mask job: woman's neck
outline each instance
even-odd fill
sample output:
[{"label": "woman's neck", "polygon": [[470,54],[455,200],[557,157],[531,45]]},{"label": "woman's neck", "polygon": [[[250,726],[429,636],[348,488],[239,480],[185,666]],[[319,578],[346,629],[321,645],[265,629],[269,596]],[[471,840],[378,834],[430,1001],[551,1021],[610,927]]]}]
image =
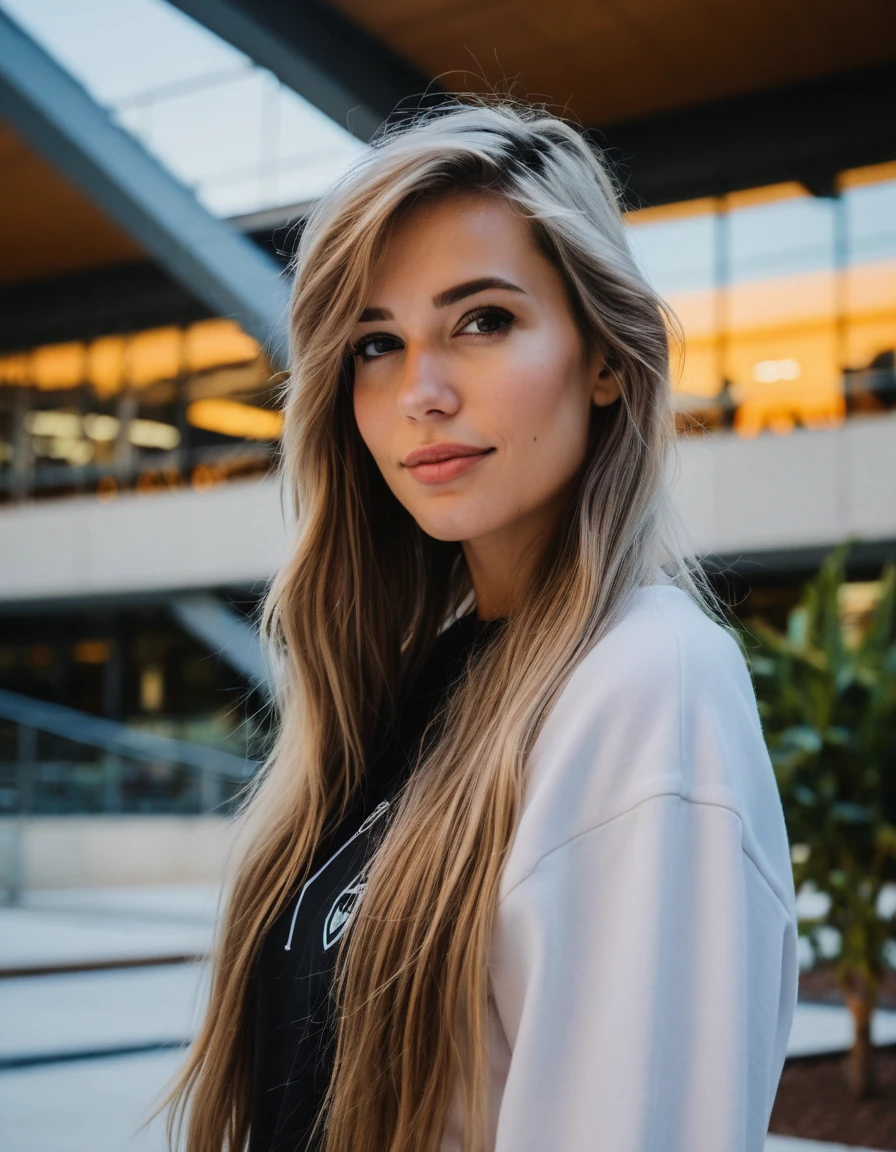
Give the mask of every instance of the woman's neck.
[{"label": "woman's neck", "polygon": [[560,509],[553,507],[538,510],[525,519],[508,525],[496,532],[462,544],[475,592],[477,617],[482,620],[509,618],[520,607],[537,563],[556,526]]}]

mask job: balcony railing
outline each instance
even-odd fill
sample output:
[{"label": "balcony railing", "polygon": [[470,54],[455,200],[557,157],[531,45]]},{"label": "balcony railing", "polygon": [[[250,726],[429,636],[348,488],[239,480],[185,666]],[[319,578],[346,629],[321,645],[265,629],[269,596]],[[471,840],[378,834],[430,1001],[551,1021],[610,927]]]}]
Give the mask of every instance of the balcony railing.
[{"label": "balcony railing", "polygon": [[[277,441],[235,440],[226,445],[189,445],[184,443],[171,450],[132,451],[122,460],[78,464],[61,460],[0,460],[0,503],[90,493],[102,500],[113,500],[120,491],[161,492],[187,488],[203,490],[231,480],[269,473],[274,465],[278,449]],[[797,427],[833,428],[852,418],[896,410],[896,371],[892,366],[845,372],[839,385],[824,393],[804,380],[746,387],[734,384],[713,396],[698,396],[679,391],[675,393],[676,425],[681,435],[696,435],[729,430],[749,438],[766,429],[781,433]]]},{"label": "balcony railing", "polygon": [[159,814],[192,814],[228,811],[259,767],[259,762],[222,750],[174,739],[0,689],[0,815]]}]

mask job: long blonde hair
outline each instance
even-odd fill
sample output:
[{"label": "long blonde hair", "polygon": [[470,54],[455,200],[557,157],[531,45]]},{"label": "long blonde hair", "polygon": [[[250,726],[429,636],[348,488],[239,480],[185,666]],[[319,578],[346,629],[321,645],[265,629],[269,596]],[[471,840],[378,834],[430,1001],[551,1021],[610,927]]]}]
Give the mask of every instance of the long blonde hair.
[{"label": "long blonde hair", "polygon": [[460,545],[429,538],[391,494],[358,433],[351,403],[352,368],[345,349],[397,215],[417,198],[474,190],[499,196],[528,220],[542,252],[562,271],[584,339],[605,351],[622,387],[619,401],[594,412],[589,454],[555,537],[545,549],[521,604],[446,704],[444,732],[402,791],[392,822],[377,851],[353,926],[339,944],[335,989],[339,1009],[334,1071],[318,1124],[325,1152],[430,1152],[437,1148],[456,1083],[462,1085],[469,1152],[485,1148],[487,969],[498,883],[524,800],[527,758],[544,721],[575,666],[619,618],[635,588],[653,582],[658,564],[722,626],[725,616],[699,561],[683,557],[668,493],[667,457],[674,438],[669,349],[681,338],[677,319],[641,273],[628,243],[615,179],[601,154],[574,126],[536,106],[480,99],[420,114],[413,122],[387,131],[310,213],[298,248],[291,311],[292,371],[285,392],[283,474],[296,519],[296,542],[263,604],[263,633],[280,667],[277,743],[240,817],[241,845],[216,951],[208,1012],[172,1095],[171,1131],[186,1122],[188,1152],[239,1152],[248,1138],[253,1045],[248,988],[263,937],[307,873],[316,842],[349,808],[380,725],[392,718],[442,627],[468,602],[473,589]]}]

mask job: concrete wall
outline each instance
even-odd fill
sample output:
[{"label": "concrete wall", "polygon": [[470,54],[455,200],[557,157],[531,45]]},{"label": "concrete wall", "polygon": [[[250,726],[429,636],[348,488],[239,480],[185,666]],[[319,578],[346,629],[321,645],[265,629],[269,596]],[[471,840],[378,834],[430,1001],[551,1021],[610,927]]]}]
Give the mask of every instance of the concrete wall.
[{"label": "concrete wall", "polygon": [[0,601],[103,595],[118,592],[153,592],[243,584],[270,578],[284,555],[287,539],[276,478],[269,477],[223,484],[204,492],[191,489],[161,493],[123,493],[107,504],[92,496],[29,503],[0,510]]},{"label": "concrete wall", "polygon": [[226,818],[218,816],[178,817],[145,816],[47,817],[0,817],[0,888],[54,888],[179,883],[203,883],[220,881],[231,841],[232,823]]},{"label": "concrete wall", "polygon": [[896,540],[896,413],[852,418],[839,428],[828,430],[797,429],[784,436],[765,432],[752,441],[732,434],[689,437],[679,442],[680,470],[674,489],[675,502],[695,551],[721,554],[835,545],[851,534],[863,541]]}]

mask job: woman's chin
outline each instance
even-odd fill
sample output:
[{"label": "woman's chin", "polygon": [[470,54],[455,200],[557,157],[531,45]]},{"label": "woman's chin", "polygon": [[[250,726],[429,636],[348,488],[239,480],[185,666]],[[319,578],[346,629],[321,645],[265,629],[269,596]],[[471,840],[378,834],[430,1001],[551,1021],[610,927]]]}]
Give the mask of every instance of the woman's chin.
[{"label": "woman's chin", "polygon": [[417,519],[418,525],[425,534],[437,540],[444,542],[460,542],[468,538],[467,533],[455,526],[425,519]]},{"label": "woman's chin", "polygon": [[445,542],[460,542],[474,538],[481,534],[481,525],[470,518],[451,516],[421,515],[415,517],[418,525],[424,533],[437,540]]},{"label": "woman's chin", "polygon": [[475,513],[467,516],[454,514],[449,515],[423,514],[414,517],[421,530],[431,537],[444,542],[461,542],[479,540],[507,527],[509,517],[494,514],[490,516],[484,515],[484,510],[480,507]]}]

